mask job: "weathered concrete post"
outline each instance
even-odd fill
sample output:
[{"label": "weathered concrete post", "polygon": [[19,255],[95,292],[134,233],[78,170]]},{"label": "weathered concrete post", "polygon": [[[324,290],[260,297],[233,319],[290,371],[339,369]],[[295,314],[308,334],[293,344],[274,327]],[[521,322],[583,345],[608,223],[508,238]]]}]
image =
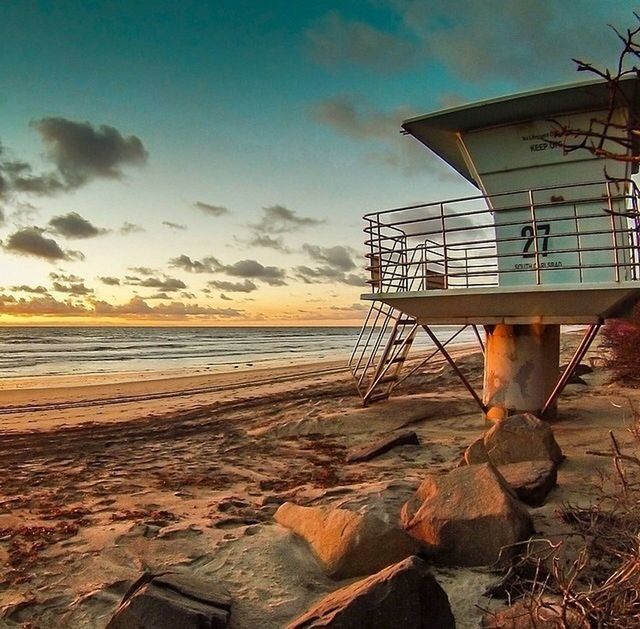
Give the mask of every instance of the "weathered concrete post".
[{"label": "weathered concrete post", "polygon": [[[559,368],[560,326],[539,324],[517,325],[485,325],[486,341],[483,402],[487,408],[486,415],[487,419],[494,421],[515,413],[528,411],[536,414],[540,412],[558,380]],[[556,404],[546,412],[546,418],[555,416]]]}]

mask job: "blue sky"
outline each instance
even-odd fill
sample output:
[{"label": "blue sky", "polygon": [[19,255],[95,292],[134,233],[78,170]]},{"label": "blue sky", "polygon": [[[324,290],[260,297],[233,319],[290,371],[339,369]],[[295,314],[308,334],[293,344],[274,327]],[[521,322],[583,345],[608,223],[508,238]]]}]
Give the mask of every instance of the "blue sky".
[{"label": "blue sky", "polygon": [[[474,193],[471,187],[412,140],[397,133],[404,118],[452,105],[578,79],[571,56],[605,66],[615,61],[618,45],[608,22],[622,29],[635,24],[631,3],[613,0],[464,2],[460,0],[260,1],[38,1],[0,2],[0,177],[14,164],[28,164],[29,184],[7,184],[2,194],[0,322],[186,322],[206,324],[355,323],[361,316],[361,215],[369,210]],[[105,151],[101,162],[91,152]]]}]

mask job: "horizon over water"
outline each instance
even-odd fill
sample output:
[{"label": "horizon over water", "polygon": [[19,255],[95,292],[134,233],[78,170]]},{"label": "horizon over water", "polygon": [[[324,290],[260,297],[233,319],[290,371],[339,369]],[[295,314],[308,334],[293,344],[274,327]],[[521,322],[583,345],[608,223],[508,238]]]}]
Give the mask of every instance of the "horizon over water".
[{"label": "horizon over water", "polygon": [[[107,374],[132,371],[155,371],[210,368],[220,370],[247,367],[265,367],[277,363],[311,362],[315,360],[348,358],[359,335],[360,327],[351,326],[285,327],[147,327],[22,326],[18,327],[0,327],[0,370],[4,377],[14,377],[91,374]],[[440,326],[436,328],[439,339],[446,340],[459,326]],[[455,339],[456,344],[476,341],[473,331],[468,328]],[[415,346],[420,347],[432,346],[425,333],[416,337]]]}]

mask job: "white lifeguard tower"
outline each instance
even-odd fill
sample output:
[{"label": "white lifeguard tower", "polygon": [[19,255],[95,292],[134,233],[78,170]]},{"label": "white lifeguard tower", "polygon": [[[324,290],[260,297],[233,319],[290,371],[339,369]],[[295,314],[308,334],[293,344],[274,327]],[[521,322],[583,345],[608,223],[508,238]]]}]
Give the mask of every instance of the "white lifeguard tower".
[{"label": "white lifeguard tower", "polygon": [[[623,80],[614,100],[606,82],[574,84],[458,107],[404,121],[401,128],[424,144],[482,192],[476,196],[371,213],[364,216],[370,291],[361,298],[373,302],[349,363],[365,404],[387,398],[398,384],[440,351],[489,419],[496,419],[515,412],[528,411],[548,416],[554,414],[557,398],[607,318],[624,317],[640,298],[640,267],[638,197],[630,161],[611,159],[607,154],[621,151],[616,138],[630,139],[629,126],[639,115],[639,80]],[[445,347],[465,327],[472,326],[486,357],[483,394],[476,392]],[[602,151],[597,155],[585,150],[564,151],[554,131],[559,128],[588,129],[593,120],[604,121]],[[560,325],[588,325],[586,332],[566,370],[559,374]],[[401,371],[418,329],[424,328],[437,349],[408,374]],[[431,325],[460,325],[460,330],[444,343],[431,331]],[[640,148],[634,141],[628,155],[637,155]],[[477,326],[484,326],[486,343],[482,342]]]}]

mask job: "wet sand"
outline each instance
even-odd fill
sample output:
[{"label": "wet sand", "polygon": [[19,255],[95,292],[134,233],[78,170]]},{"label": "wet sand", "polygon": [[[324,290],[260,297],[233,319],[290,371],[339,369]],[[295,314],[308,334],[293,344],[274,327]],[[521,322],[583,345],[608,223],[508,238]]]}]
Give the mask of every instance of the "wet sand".
[{"label": "wet sand", "polygon": [[[391,497],[399,502],[410,495],[425,473],[455,467],[463,450],[485,427],[477,407],[448,366],[433,361],[405,383],[394,399],[363,409],[343,362],[181,377],[138,374],[135,381],[36,381],[11,388],[6,381],[0,393],[0,558],[0,626],[103,628],[128,585],[144,570],[176,566],[225,584],[232,591],[232,627],[281,627],[325,593],[343,585],[325,577],[305,547],[272,522],[278,504],[289,499],[301,504],[329,504]],[[609,374],[598,368],[585,385],[570,385],[560,400],[560,416],[554,424],[557,439],[568,458],[559,471],[559,485],[546,505],[532,511],[539,534],[561,533],[554,510],[565,501],[588,503],[596,495],[600,470],[609,470],[611,461],[586,454],[587,449],[608,450],[608,429],[616,430],[623,448],[628,440],[623,421],[629,417],[628,400],[639,400],[637,392],[607,384]],[[436,569],[436,576],[448,593],[460,628],[477,626],[481,608],[497,605],[481,595],[495,576],[485,569]],[[346,450],[408,425],[417,433],[422,445],[401,447],[367,463],[345,464]],[[482,356],[465,348],[456,351],[460,364],[478,390],[482,385]],[[574,336],[563,343],[576,345]]]}]

